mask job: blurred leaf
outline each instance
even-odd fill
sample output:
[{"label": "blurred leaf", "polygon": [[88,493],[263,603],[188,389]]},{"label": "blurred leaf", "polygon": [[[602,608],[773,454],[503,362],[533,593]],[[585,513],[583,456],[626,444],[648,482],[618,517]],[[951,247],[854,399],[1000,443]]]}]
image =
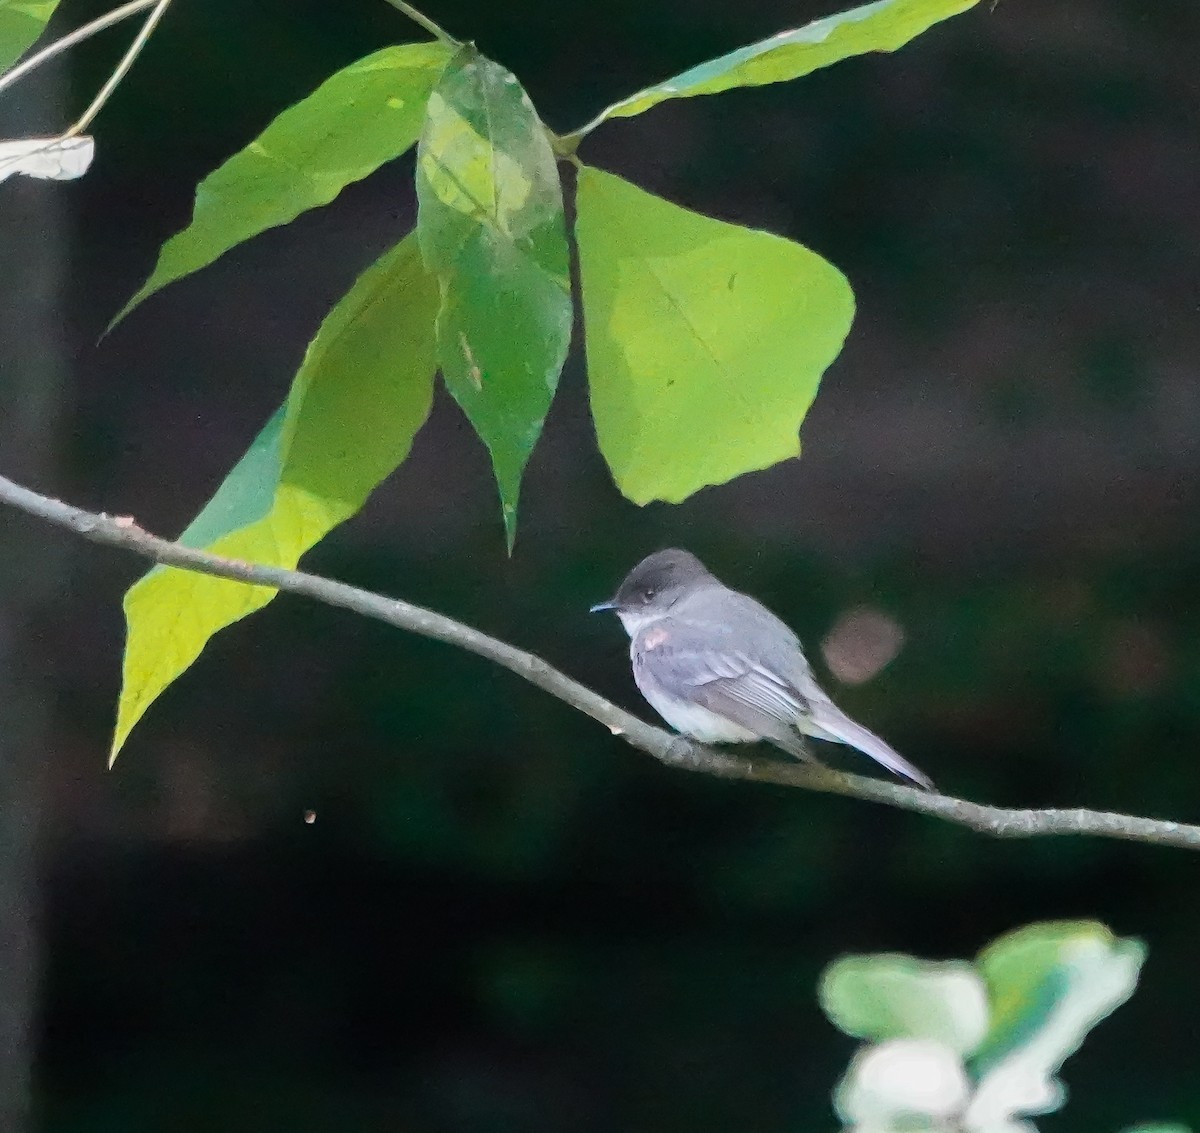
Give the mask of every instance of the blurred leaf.
[{"label": "blurred leaf", "polygon": [[576,232],[579,253],[591,404],[600,446],[621,492],[640,505],[656,499],[678,502],[700,489],[799,455],[798,428],[814,398],[822,372],[838,354],[853,317],[853,294],[842,273],[815,253],[781,237],[724,223],[678,207],[606,172],[584,166],[579,175]]},{"label": "blurred leaf", "polygon": [[834,962],[822,974],[818,992],[821,1007],[836,1026],[850,1036],[876,1042],[904,1038],[933,1040],[962,1055],[972,1052],[988,1030],[988,1007],[985,988],[975,969],[968,962],[925,962],[905,955],[883,954],[845,957]]},{"label": "blurred leaf", "polygon": [[979,1084],[968,1114],[968,1124],[985,1128],[1012,1115],[1050,1113],[1062,1105],[1065,1091],[1054,1075],[1095,1024],[1126,1000],[1134,990],[1146,948],[1137,940],[1117,938],[1101,924],[1083,921],[1039,923],[1001,937],[980,954],[976,964],[988,987],[993,1025],[971,1065]]},{"label": "blurred leaf", "polygon": [[509,549],[514,540],[521,475],[540,433],[569,346],[572,320],[568,255],[561,189],[555,158],[535,110],[514,75],[467,46],[454,57],[430,99],[428,119],[420,141],[417,180],[421,250],[440,283],[441,301],[437,319],[438,358],[447,386],[490,451],[500,494]]},{"label": "blurred leaf", "polygon": [[290,222],[305,211],[331,202],[345,186],[364,178],[385,163],[405,153],[418,139],[429,94],[451,54],[446,46],[435,42],[390,47],[368,56],[332,75],[312,94],[279,114],[257,139],[205,178],[198,187],[191,225],[164,243],[153,273],[110,324],[110,329],[147,297],[175,280],[205,267],[234,246],[270,228]]},{"label": "blurred leaf", "polygon": [[[424,270],[415,236],[409,235],[368,269],[329,314],[311,344],[286,400],[179,541],[229,557],[289,568],[330,530],[359,510],[372,489],[404,459],[430,408],[435,368],[433,330],[437,287]],[[156,697],[194,662],[213,633],[266,605],[275,590],[158,566],[132,587],[124,599],[128,628],[123,683],[112,750],[114,759],[132,728]]]},{"label": "blurred leaf", "polygon": [[17,61],[40,36],[58,5],[59,0],[0,0],[0,72],[4,71]]},{"label": "blurred leaf", "polygon": [[786,31],[701,64],[670,79],[644,89],[606,108],[580,132],[586,133],[609,118],[635,116],[666,100],[716,93],[738,87],[755,86],[795,79],[844,59],[869,52],[895,51],[936,23],[971,8],[979,0],[880,0],[811,22],[798,29]]},{"label": "blurred leaf", "polygon": [[897,1039],[863,1049],[856,1055],[834,1094],[834,1107],[841,1121],[864,1131],[905,1130],[944,1130],[943,1122],[959,1114],[968,1101],[970,1085],[961,1060],[954,1050],[936,1041],[921,1039]]}]

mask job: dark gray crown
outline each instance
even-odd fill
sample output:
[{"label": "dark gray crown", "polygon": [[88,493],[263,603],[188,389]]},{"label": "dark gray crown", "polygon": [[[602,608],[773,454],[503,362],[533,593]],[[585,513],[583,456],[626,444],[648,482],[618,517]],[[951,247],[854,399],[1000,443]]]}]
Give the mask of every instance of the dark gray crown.
[{"label": "dark gray crown", "polygon": [[662,596],[676,594],[684,587],[714,578],[696,556],[682,549],[668,548],[651,554],[636,565],[624,579],[613,601],[616,609],[631,609],[646,605]]}]

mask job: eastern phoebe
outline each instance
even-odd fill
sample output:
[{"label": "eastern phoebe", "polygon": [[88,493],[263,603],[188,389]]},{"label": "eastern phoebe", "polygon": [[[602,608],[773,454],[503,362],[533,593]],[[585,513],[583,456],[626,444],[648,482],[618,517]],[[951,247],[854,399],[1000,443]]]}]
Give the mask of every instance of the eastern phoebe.
[{"label": "eastern phoebe", "polygon": [[817,685],[796,634],[755,599],[724,586],[692,553],[677,549],[666,549],[648,556],[629,572],[612,600],[595,605],[591,611],[614,610],[630,636],[634,679],[646,699],[674,729],[703,743],[736,743],[766,740],[801,760],[814,761],[802,737],[807,736],[846,744],[863,752],[897,775],[925,789],[935,790],[931,780],[878,737],[843,714]]}]

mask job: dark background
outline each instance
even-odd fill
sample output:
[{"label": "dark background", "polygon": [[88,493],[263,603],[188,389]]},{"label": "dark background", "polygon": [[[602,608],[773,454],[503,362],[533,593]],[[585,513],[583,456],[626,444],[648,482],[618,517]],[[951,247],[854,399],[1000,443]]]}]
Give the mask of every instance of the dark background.
[{"label": "dark background", "polygon": [[[691,776],[656,765],[556,701],[476,658],[287,597],[219,638],[139,726],[114,772],[104,772],[123,641],[119,598],[142,565],[115,552],[77,546],[67,587],[43,609],[25,659],[54,690],[46,765],[38,1125],[47,1130],[717,1131],[830,1129],[829,1094],[852,1049],[819,1015],[813,993],[822,965],[846,950],[969,956],[995,934],[1037,918],[1095,917],[1150,944],[1142,987],[1066,1067],[1072,1102],[1043,1129],[1104,1131],[1150,1117],[1200,1120],[1196,1067],[1200,861],[1184,851],[1076,840],[1005,842],[857,802]],[[849,61],[796,83],[670,104],[599,131],[581,155],[694,209],[801,238],[845,270],[860,300],[856,324],[803,429],[804,458],[670,506],[638,508],[620,499],[594,447],[578,348],[526,480],[516,553],[507,559],[486,453],[445,394],[407,462],[359,516],[306,559],[309,568],[429,605],[537,652],[639,712],[619,626],[585,613],[642,554],[684,544],[792,622],[819,663],[821,641],[846,612],[864,606],[893,618],[906,635],[900,655],[870,682],[830,690],[952,793],[1008,805],[1097,807],[1200,820],[1200,587],[1198,317],[1200,14],[1193,0],[1000,0],[943,24],[899,53]],[[378,0],[179,0],[97,127],[99,157],[87,179],[59,190],[71,224],[63,323],[73,368],[52,486],[73,501],[176,534],[197,511],[281,399],[320,318],[374,256],[413,224],[410,158],[347,190],[332,207],[255,241],[146,304],[102,342],[103,327],[150,270],[159,243],[187,221],[195,182],[336,67],[418,31]],[[812,3],[612,0],[590,3],[440,3],[428,12],[518,73],[550,125],[566,130],[639,85],[830,10]],[[113,30],[74,53],[72,106],[88,100],[130,33]],[[66,29],[101,7],[68,0],[55,27]],[[23,105],[33,128],[40,114],[32,80]],[[33,530],[50,555],[67,537]]]}]

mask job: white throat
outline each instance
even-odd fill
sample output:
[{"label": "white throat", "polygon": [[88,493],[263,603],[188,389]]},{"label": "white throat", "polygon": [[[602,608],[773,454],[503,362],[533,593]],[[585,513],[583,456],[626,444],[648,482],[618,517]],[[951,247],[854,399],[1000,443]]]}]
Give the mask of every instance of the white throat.
[{"label": "white throat", "polygon": [[623,626],[631,639],[643,628],[665,618],[667,614],[660,610],[638,609],[618,610],[617,614]]}]

